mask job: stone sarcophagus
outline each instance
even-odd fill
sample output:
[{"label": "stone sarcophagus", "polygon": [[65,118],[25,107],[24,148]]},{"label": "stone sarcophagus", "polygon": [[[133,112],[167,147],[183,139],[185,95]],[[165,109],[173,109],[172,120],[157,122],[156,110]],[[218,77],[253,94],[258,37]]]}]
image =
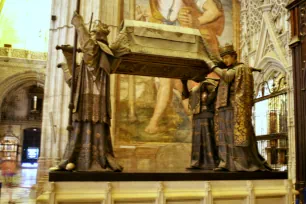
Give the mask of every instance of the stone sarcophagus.
[{"label": "stone sarcophagus", "polygon": [[159,77],[183,79],[203,79],[209,72],[208,66],[205,62],[209,57],[209,51],[203,40],[199,31],[195,29],[173,26],[137,21],[125,20],[118,36],[114,43],[110,46],[116,57],[112,63],[111,73]]}]

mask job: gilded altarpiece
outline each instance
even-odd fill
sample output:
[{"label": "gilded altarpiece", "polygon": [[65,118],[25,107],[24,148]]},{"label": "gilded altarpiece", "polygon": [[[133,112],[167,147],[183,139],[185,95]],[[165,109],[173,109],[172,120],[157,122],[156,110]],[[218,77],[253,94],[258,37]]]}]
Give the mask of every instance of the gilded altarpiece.
[{"label": "gilded altarpiece", "polygon": [[[167,79],[155,77],[134,76],[124,75],[120,74],[117,78],[118,82],[116,111],[115,132],[114,142],[116,151],[116,156],[121,162],[127,171],[165,171],[184,170],[189,164],[191,148],[191,130],[192,120],[188,110],[188,101],[182,100],[181,95],[182,88],[180,80],[176,79]],[[198,29],[205,35],[205,25],[197,24],[187,24],[182,21],[182,12],[187,11],[192,19],[199,18],[199,15],[209,9],[203,4],[213,2],[223,15],[209,24],[216,27],[216,32],[208,34],[215,39],[208,39],[209,46],[217,48],[227,43],[232,43],[235,47],[239,47],[239,35],[240,3],[236,0],[231,1],[225,0],[212,0],[192,1],[182,0],[178,1],[146,0],[136,0],[134,9],[128,8],[132,5],[128,1],[124,1],[124,18],[131,19],[131,15],[128,11],[135,10],[134,20],[159,23],[176,26],[188,27]],[[191,80],[188,85],[190,89],[197,84]]]}]

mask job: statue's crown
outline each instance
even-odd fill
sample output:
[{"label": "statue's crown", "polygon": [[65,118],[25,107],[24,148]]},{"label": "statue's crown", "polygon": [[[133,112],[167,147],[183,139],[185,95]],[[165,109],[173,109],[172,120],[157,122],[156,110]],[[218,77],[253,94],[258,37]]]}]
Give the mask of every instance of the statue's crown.
[{"label": "statue's crown", "polygon": [[226,43],[225,46],[219,48],[220,56],[222,57],[228,54],[236,54],[236,50],[235,52],[233,45],[231,44]]},{"label": "statue's crown", "polygon": [[110,32],[108,27],[109,26],[105,24],[98,20],[97,19],[94,23],[94,25],[92,31],[96,33],[96,40],[104,41],[105,43],[109,42],[107,40],[107,37]]}]

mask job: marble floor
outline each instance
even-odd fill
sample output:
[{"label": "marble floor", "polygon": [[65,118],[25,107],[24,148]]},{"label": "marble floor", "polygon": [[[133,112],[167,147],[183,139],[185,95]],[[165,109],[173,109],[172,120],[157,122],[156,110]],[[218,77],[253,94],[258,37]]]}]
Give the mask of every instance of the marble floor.
[{"label": "marble floor", "polygon": [[[20,203],[29,204],[36,203],[34,197],[33,191],[31,191],[31,188],[35,183],[36,185],[37,166],[28,164],[30,165],[23,165],[19,170],[16,176],[16,183],[18,183],[18,187],[8,188],[4,186],[3,185],[1,189],[0,202],[2,204],[9,203],[9,193],[12,192],[12,200],[16,203]],[[1,172],[0,170],[0,175],[2,175]],[[1,176],[1,180],[3,179]]]}]

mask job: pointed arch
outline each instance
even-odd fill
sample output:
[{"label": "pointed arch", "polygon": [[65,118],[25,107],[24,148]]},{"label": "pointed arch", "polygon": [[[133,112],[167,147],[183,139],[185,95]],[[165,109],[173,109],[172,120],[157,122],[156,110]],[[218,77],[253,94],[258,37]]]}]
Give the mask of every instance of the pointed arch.
[{"label": "pointed arch", "polygon": [[21,87],[22,86],[28,86],[36,84],[37,85],[41,87],[44,87],[45,81],[45,74],[43,73],[32,71],[25,71],[27,72],[22,72],[9,77],[0,83],[0,109],[2,105],[4,99],[7,95],[9,93],[17,88]]},{"label": "pointed arch", "polygon": [[281,73],[286,76],[288,76],[289,72],[288,71],[285,67],[284,64],[275,57],[270,56],[266,56],[259,62],[257,67],[262,69],[261,73],[255,76],[254,79],[254,90],[256,90],[257,92],[259,84],[268,78],[272,73],[276,71]]}]

